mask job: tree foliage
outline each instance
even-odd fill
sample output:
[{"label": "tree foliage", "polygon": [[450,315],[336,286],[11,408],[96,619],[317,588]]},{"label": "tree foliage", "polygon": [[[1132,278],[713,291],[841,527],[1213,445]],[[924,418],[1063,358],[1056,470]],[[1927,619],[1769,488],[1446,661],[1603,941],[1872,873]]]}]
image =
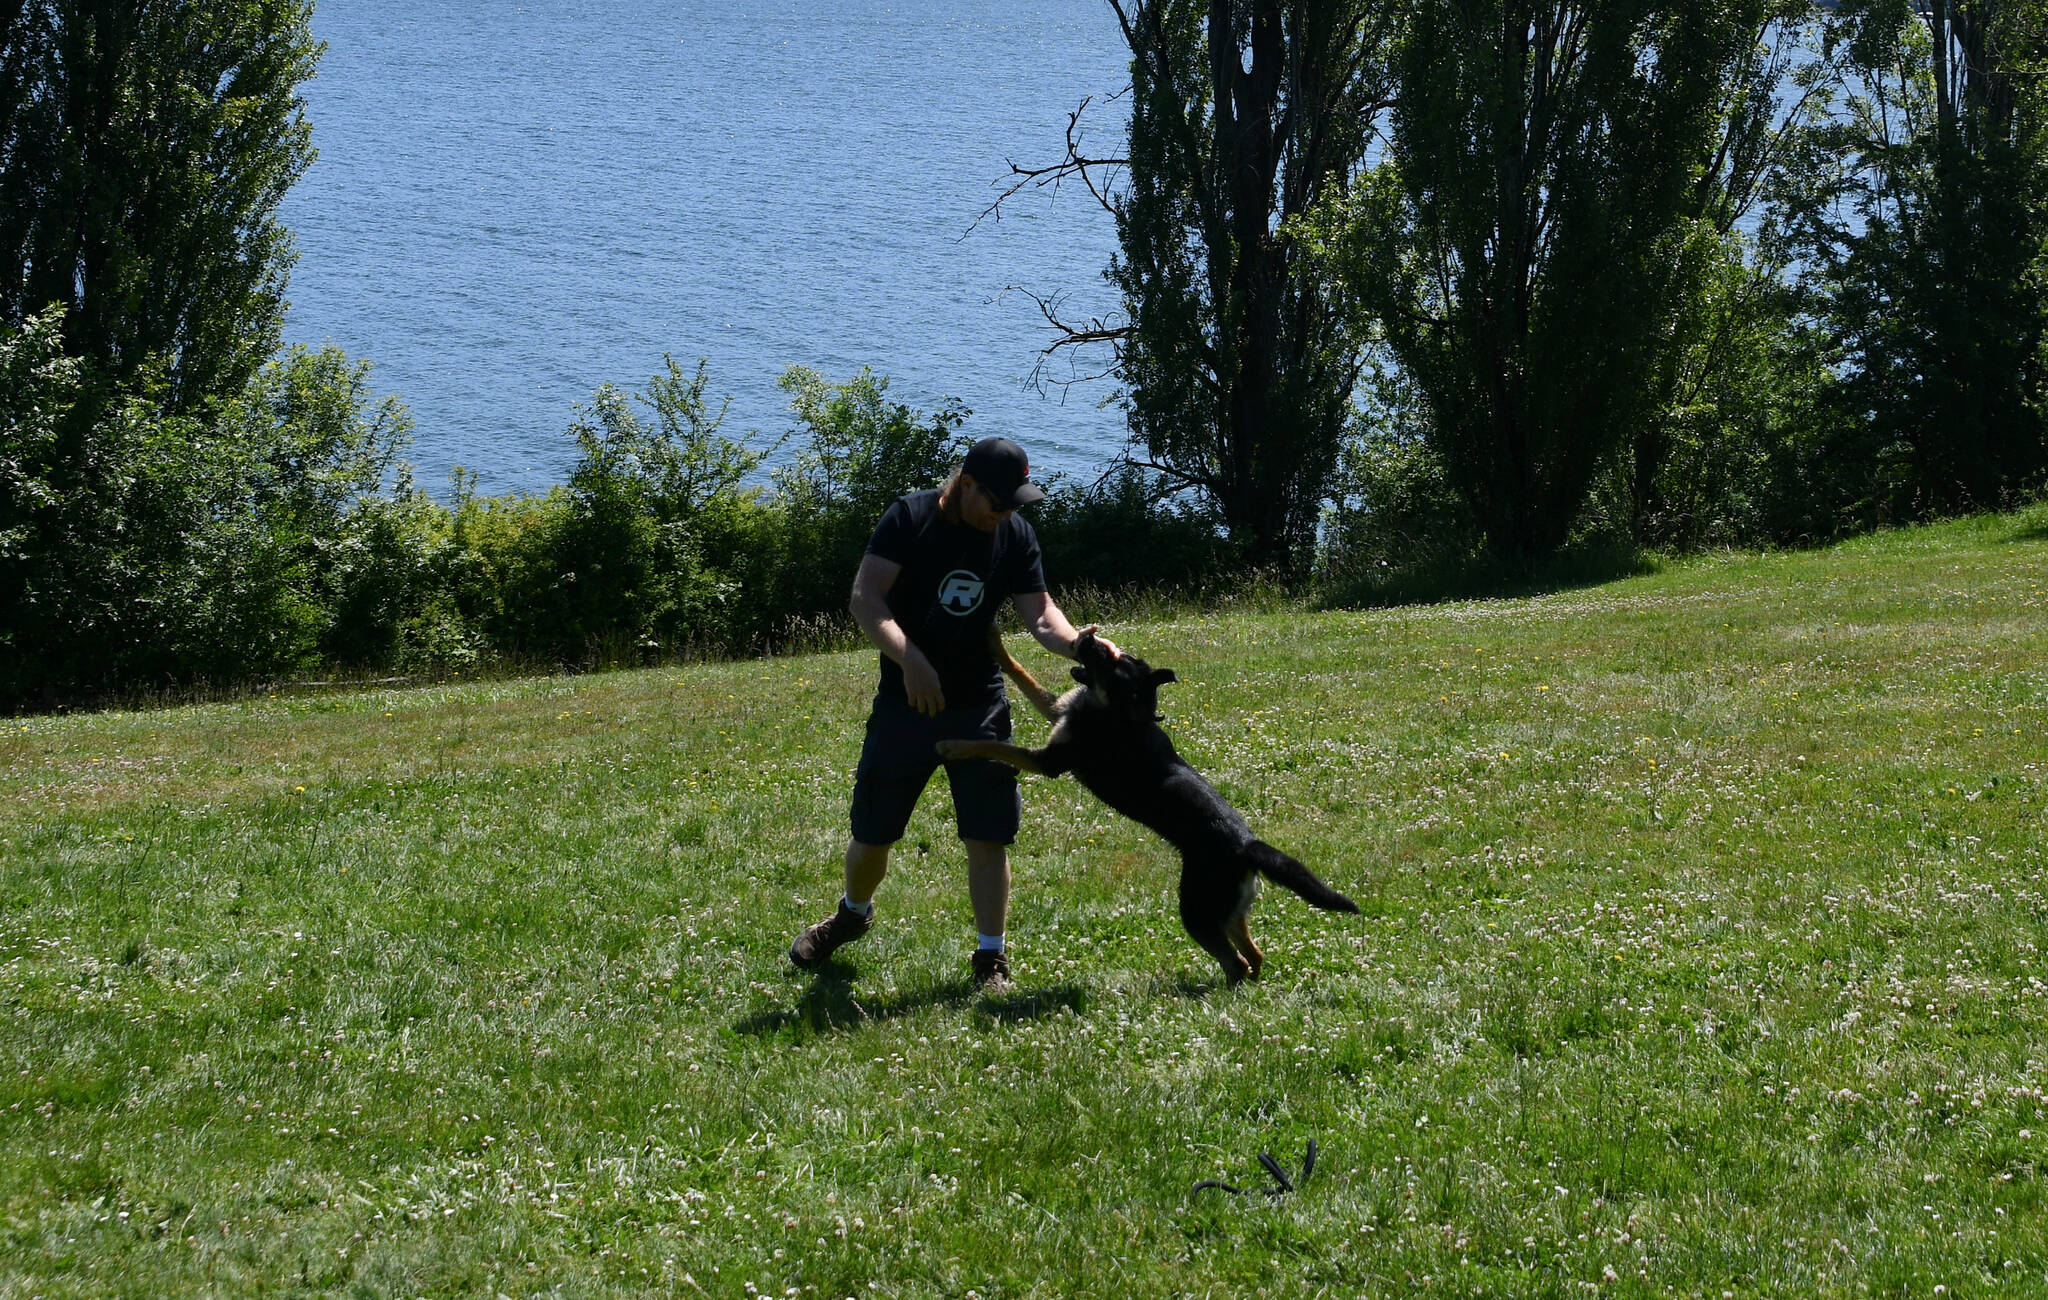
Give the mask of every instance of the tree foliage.
[{"label": "tree foliage", "polygon": [[1399,6],[1372,0],[1112,0],[1133,59],[1127,183],[1111,199],[1121,247],[1107,275],[1121,292],[1128,324],[1117,336],[1117,364],[1134,441],[1170,487],[1195,487],[1212,503],[1247,559],[1258,565],[1292,565],[1307,559],[1349,411],[1360,355],[1360,324],[1295,236],[1288,222],[1349,185],[1362,166],[1384,93],[1383,48]]},{"label": "tree foliage", "polygon": [[1840,349],[1845,436],[1838,458],[1865,471],[1835,484],[1843,517],[1863,524],[1997,504],[2041,484],[2048,462],[2044,431],[2044,345],[2048,341],[2048,283],[2042,253],[2048,241],[2048,7],[2037,0],[1939,0],[1917,7],[1900,0],[1846,2],[1833,34],[1840,71],[1834,112],[1807,135],[1804,164],[1787,185],[1787,215],[1818,302],[1816,310]]},{"label": "tree foliage", "polygon": [[1637,429],[1655,417],[1717,250],[1719,233],[1706,210],[1726,134],[1728,91],[1762,17],[1761,4],[1654,3],[1642,0],[1429,0],[1418,7],[1397,54],[1398,90],[1389,156],[1343,211],[1343,263],[1356,298],[1379,319],[1392,357],[1428,406],[1428,440],[1498,556],[1541,556],[1564,542],[1597,481]]},{"label": "tree foliage", "polygon": [[[0,624],[0,697],[200,679],[249,679],[298,669],[344,655],[355,628],[345,598],[364,528],[418,503],[408,481],[387,477],[412,428],[401,406],[369,399],[366,365],[333,351],[295,350],[263,368],[242,394],[203,415],[167,413],[155,371],[136,376],[129,392],[110,402],[86,379],[87,366],[63,351],[61,308],[55,307],[0,335]],[[92,420],[76,418],[88,400],[100,407]]]},{"label": "tree foliage", "polygon": [[310,35],[308,0],[0,0],[0,323],[13,328],[55,303],[63,308],[64,350],[84,361],[96,392],[133,395],[148,371],[153,398],[173,412],[193,413],[211,398],[235,395],[277,348],[293,244],[275,212],[283,196],[312,160],[312,148],[297,89],[312,73],[320,48]]},{"label": "tree foliage", "polygon": [[1806,133],[1825,115],[1834,68],[1818,47],[1827,20],[1806,0],[1770,0],[1752,15],[1760,25],[1737,50],[1725,81],[1712,150],[1693,184],[1691,211],[1699,275],[1687,283],[1692,292],[1673,304],[1671,339],[1651,386],[1651,415],[1635,422],[1595,509],[1605,508],[1610,532],[1647,545],[1682,549],[1769,534],[1763,520],[1778,518],[1780,502],[1758,473],[1784,467],[1769,455],[1791,420],[1811,420],[1815,356],[1802,319],[1806,294],[1793,272],[1791,249],[1771,202]]}]

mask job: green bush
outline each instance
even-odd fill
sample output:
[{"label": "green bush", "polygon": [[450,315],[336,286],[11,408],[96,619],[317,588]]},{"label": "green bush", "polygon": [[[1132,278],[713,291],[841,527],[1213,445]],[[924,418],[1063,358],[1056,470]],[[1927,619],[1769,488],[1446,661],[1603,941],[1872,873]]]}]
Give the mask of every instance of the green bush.
[{"label": "green bush", "polygon": [[809,367],[794,366],[781,379],[803,440],[790,461],[773,475],[773,496],[782,542],[772,599],[778,625],[771,636],[846,607],[851,580],[874,528],[886,509],[902,495],[937,485],[966,452],[967,440],[958,430],[971,412],[950,400],[927,419],[904,404],[887,401],[888,380],[866,368],[844,383],[835,385]]},{"label": "green bush", "polygon": [[0,487],[0,697],[11,699],[270,672],[304,659],[318,633],[318,613],[286,579],[288,566],[249,507],[255,460],[250,446],[204,419],[162,413],[160,369],[144,369],[135,392],[96,392],[82,362],[63,353],[56,311],[33,317],[0,339],[0,411],[7,451]]},{"label": "green bush", "polygon": [[1107,593],[1126,593],[1145,588],[1192,592],[1204,589],[1232,567],[1230,543],[1224,537],[1221,517],[1212,509],[1182,505],[1167,494],[1158,476],[1123,461],[1096,484],[1084,488],[1056,476],[1048,485],[1047,499],[1029,511],[1043,548],[1047,578],[1056,591],[1090,589]]},{"label": "green bush", "polygon": [[316,351],[297,346],[262,368],[223,422],[221,436],[249,454],[241,505],[248,515],[253,545],[269,556],[264,588],[299,615],[263,630],[291,650],[263,671],[309,670],[325,663],[374,669],[412,661],[406,633],[433,599],[432,556],[439,522],[432,502],[416,489],[401,458],[414,431],[410,415],[395,398],[374,399],[369,384],[371,365],[330,346]]},{"label": "green bush", "polygon": [[668,357],[665,366],[634,399],[609,384],[599,389],[570,428],[583,454],[568,483],[562,508],[548,513],[542,570],[523,593],[518,649],[569,663],[616,662],[686,648],[726,648],[746,633],[739,595],[741,583],[730,570],[758,564],[745,542],[758,537],[759,493],[742,485],[765,455],[719,433],[725,410],[712,412],[705,400],[706,370],[702,362],[691,377]]},{"label": "green bush", "polygon": [[1342,603],[1377,603],[1390,586],[1467,565],[1485,543],[1483,533],[1427,438],[1428,413],[1422,397],[1392,366],[1383,363],[1367,371],[1355,422],[1338,463],[1333,503],[1325,510],[1317,575],[1321,585]]},{"label": "green bush", "polygon": [[449,549],[442,566],[447,597],[462,625],[473,630],[493,652],[519,658],[542,659],[544,610],[556,586],[552,565],[556,537],[564,530],[573,507],[568,491],[558,486],[546,494],[476,495],[474,475],[459,468],[455,471],[454,504],[449,513]]},{"label": "green bush", "polygon": [[263,368],[239,397],[198,416],[168,414],[153,370],[131,392],[87,394],[86,366],[64,353],[54,311],[0,338],[0,415],[7,450],[0,469],[0,698],[15,700],[209,681],[238,682],[295,674],[331,663],[382,666],[432,655],[460,658],[463,635],[432,612],[445,586],[433,569],[443,513],[414,488],[398,461],[412,428],[402,405],[370,398],[367,365],[334,350],[292,350]]}]

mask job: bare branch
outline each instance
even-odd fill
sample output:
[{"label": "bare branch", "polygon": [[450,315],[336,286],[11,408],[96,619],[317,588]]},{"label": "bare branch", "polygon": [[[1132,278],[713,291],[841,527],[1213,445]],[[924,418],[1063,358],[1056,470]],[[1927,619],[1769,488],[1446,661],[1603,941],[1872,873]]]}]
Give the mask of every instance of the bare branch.
[{"label": "bare branch", "polygon": [[1210,473],[1192,470],[1185,467],[1165,464],[1152,459],[1131,456],[1130,463],[1156,472],[1163,478],[1174,485],[1175,492],[1192,488],[1212,492],[1218,482],[1216,476]]},{"label": "bare branch", "polygon": [[[1133,332],[1128,325],[1115,324],[1101,317],[1090,317],[1082,322],[1072,322],[1061,315],[1060,305],[1069,295],[1062,293],[1047,295],[1016,285],[1007,285],[999,296],[1015,292],[1030,299],[1054,334],[1053,340],[1042,348],[1027,383],[1042,392],[1049,386],[1064,389],[1076,384],[1098,381],[1116,376],[1121,364],[1121,345]],[[1083,374],[1079,360],[1072,352],[1093,344],[1108,344],[1111,348],[1111,357],[1097,369]],[[1064,379],[1047,374],[1048,365],[1063,352],[1067,353],[1071,373]]]},{"label": "bare branch", "polygon": [[[1002,205],[1024,190],[1051,188],[1056,196],[1062,182],[1078,180],[1105,211],[1114,215],[1116,209],[1111,195],[1116,171],[1129,165],[1125,157],[1090,157],[1082,149],[1081,118],[1096,96],[1085,96],[1070,114],[1065,133],[1065,154],[1061,161],[1044,167],[1025,167],[1006,159],[1010,172],[1010,183],[995,200],[976,217],[966,233],[970,233],[984,221],[992,217],[1000,222]],[[1127,88],[1108,97],[1112,101],[1129,92]],[[1097,170],[1107,171],[1109,176],[1098,179]]]},{"label": "bare branch", "polygon": [[1073,325],[1059,316],[1059,305],[1070,295],[1062,293],[1044,296],[1025,289],[1016,289],[1032,298],[1048,325],[1061,336],[1044,350],[1048,352],[1061,348],[1081,345],[1094,342],[1118,342],[1129,337],[1131,330],[1128,325],[1112,326],[1099,317],[1092,317],[1083,325]]}]

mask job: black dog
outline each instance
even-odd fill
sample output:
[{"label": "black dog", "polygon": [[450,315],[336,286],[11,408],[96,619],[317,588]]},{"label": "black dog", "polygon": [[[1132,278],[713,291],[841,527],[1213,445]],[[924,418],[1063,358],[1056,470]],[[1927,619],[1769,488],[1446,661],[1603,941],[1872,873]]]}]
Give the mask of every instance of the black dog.
[{"label": "black dog", "polygon": [[936,748],[944,760],[993,759],[1031,773],[1054,777],[1069,770],[1104,803],[1160,834],[1182,853],[1179,910],[1188,934],[1220,963],[1228,983],[1258,977],[1264,960],[1248,932],[1247,919],[1261,873],[1323,910],[1357,913],[1356,903],[1327,886],[1299,861],[1253,836],[1240,814],[1180,755],[1158,723],[1157,689],[1178,679],[1171,669],[1155,670],[1136,656],[1116,654],[1090,633],[1077,642],[1073,678],[1081,685],[1056,699],[1015,662],[992,631],[995,652],[1005,671],[1054,725],[1047,743],[1034,751],[999,741],[957,740],[940,742]]}]

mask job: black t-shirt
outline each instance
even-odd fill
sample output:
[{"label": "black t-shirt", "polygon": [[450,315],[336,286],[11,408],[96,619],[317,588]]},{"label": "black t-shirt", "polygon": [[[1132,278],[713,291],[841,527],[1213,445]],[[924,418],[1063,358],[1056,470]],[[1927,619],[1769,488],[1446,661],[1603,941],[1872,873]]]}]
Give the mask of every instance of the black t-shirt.
[{"label": "black t-shirt", "polygon": [[[991,534],[961,523],[948,523],[940,514],[936,489],[905,495],[887,510],[871,538],[867,552],[903,566],[886,599],[892,615],[937,671],[948,707],[985,703],[1003,692],[1001,672],[989,653],[986,635],[1001,602],[1016,594],[1046,591],[1039,543],[1029,523],[1012,513]],[[901,667],[885,655],[881,659],[880,693],[906,699]]]}]

